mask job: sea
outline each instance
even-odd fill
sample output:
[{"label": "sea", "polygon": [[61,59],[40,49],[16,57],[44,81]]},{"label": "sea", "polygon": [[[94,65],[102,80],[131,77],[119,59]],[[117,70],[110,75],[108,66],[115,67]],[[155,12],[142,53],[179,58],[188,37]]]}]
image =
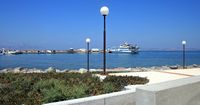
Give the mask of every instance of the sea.
[{"label": "sea", "polygon": [[[62,70],[77,70],[81,68],[86,68],[87,66],[87,54],[20,54],[18,55],[0,55],[0,69],[11,68],[20,67],[29,68],[46,69],[50,67],[53,67]],[[106,57],[106,64],[107,68],[113,68],[124,67],[128,68],[141,67],[164,66],[182,65],[183,59],[183,55],[181,51],[142,51],[137,54],[116,53],[108,53]],[[90,55],[90,59],[89,64],[91,69],[96,69],[103,68],[103,54],[101,53],[93,53],[91,54]],[[186,65],[191,65],[195,64],[200,65],[200,51],[187,51],[185,61],[186,61]]]}]

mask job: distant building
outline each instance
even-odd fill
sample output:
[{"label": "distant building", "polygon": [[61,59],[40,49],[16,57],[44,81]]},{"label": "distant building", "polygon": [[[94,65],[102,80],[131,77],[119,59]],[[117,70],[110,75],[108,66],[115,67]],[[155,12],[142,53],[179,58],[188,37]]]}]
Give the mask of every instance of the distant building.
[{"label": "distant building", "polygon": [[75,51],[73,48],[70,48],[68,51],[68,53],[72,54],[76,52]]},{"label": "distant building", "polygon": [[50,50],[46,50],[46,53],[52,53],[52,51]]},{"label": "distant building", "polygon": [[87,52],[87,50],[83,48],[79,49],[76,51],[79,53],[83,53]]},{"label": "distant building", "polygon": [[100,52],[101,51],[97,48],[93,48],[92,47],[91,52],[96,53]]}]

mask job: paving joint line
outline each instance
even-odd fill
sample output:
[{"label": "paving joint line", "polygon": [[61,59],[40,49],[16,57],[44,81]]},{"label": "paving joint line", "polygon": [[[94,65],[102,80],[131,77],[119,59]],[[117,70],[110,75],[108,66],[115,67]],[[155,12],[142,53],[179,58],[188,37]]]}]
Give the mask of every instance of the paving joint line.
[{"label": "paving joint line", "polygon": [[176,73],[164,71],[154,71],[156,72],[165,73],[172,74],[185,76],[189,76],[190,77],[195,75],[184,74],[180,73]]}]

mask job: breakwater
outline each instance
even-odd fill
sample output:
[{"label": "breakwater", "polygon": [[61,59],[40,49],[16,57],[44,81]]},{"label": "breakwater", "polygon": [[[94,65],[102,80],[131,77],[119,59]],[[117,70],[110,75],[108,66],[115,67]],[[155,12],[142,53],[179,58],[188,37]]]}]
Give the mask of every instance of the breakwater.
[{"label": "breakwater", "polygon": [[[50,67],[46,69],[30,68],[17,67],[15,68],[8,68],[2,69],[1,68],[0,73],[9,73],[7,72],[16,73],[42,73],[55,72],[59,73],[66,72],[77,72],[82,73],[87,72],[87,69],[83,68],[78,69],[76,70],[60,69],[55,68],[51,67]],[[148,67],[144,67],[128,68],[122,68],[124,67],[106,69],[108,73],[109,72],[142,72],[147,71],[164,70],[168,70],[172,69],[173,70],[178,69],[182,69],[182,66],[178,65],[173,65],[175,66],[158,66]],[[186,67],[187,69],[196,68],[200,68],[200,65],[192,64],[194,65],[190,65]],[[104,70],[101,69],[90,69],[90,72],[100,72]]]}]

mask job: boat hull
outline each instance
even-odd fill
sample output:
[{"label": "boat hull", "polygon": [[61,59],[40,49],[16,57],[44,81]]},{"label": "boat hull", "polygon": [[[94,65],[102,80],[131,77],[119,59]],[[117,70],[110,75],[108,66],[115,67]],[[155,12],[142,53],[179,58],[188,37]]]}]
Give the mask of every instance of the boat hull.
[{"label": "boat hull", "polygon": [[111,50],[108,52],[113,53],[126,53],[137,54],[138,52],[138,50],[132,51],[128,50],[124,51],[116,50]]}]

